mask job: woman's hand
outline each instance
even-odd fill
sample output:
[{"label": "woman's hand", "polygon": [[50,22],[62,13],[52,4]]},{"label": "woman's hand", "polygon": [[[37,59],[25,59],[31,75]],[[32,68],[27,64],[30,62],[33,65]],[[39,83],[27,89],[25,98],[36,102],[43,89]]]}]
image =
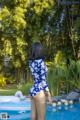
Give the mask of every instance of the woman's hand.
[{"label": "woman's hand", "polygon": [[52,99],[50,93],[47,98],[48,99],[48,103],[51,104],[52,104]]},{"label": "woman's hand", "polygon": [[50,92],[48,92],[46,93],[48,104],[52,104],[52,100]]}]

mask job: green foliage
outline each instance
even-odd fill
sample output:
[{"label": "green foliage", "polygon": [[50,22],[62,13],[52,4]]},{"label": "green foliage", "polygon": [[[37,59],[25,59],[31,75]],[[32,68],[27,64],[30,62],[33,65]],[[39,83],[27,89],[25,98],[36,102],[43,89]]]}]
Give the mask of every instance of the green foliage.
[{"label": "green foliage", "polygon": [[0,87],[5,87],[6,85],[6,79],[1,73],[0,75]]},{"label": "green foliage", "polygon": [[[1,30],[4,34],[3,33],[1,39],[3,43],[3,51],[2,49],[3,54],[2,54],[3,56],[6,55],[12,56],[12,59],[15,59],[15,55],[19,55],[17,56],[20,57],[21,61],[20,60],[20,65],[22,61],[25,61],[26,52],[23,50],[26,48],[27,42],[25,41],[24,34],[24,29],[26,28],[25,13],[25,8],[26,10],[27,5],[25,4],[28,2],[24,1],[25,2],[19,1],[14,1],[15,3],[13,8],[11,9],[9,5],[7,7],[7,3],[2,5],[4,6],[1,8],[0,15],[1,25],[0,23],[1,27],[0,25]],[[25,5],[21,7],[22,6],[20,5],[24,3]],[[20,2],[22,3],[20,4],[19,4]],[[24,6],[26,5],[26,7]],[[15,52],[14,50],[15,48]],[[15,63],[17,63],[16,61]]]},{"label": "green foliage", "polygon": [[56,65],[64,64],[65,60],[65,57],[63,53],[61,52],[63,51],[58,51],[54,58],[54,61]]},{"label": "green foliage", "polygon": [[3,52],[4,57],[5,55],[8,56],[8,55],[11,56],[12,54],[12,46],[10,40],[7,40],[3,38],[2,41],[3,39],[4,43],[3,47],[4,47],[2,52]]},{"label": "green foliage", "polygon": [[24,95],[28,95],[29,93],[29,91],[32,85],[32,83],[27,83],[25,84],[20,84],[17,86],[18,90],[21,90]]},{"label": "green foliage", "polygon": [[[61,84],[64,84],[61,86],[67,86],[65,91],[69,91],[68,90],[73,88],[79,86],[79,82],[78,81],[80,77],[79,61],[76,62],[72,61],[73,59],[77,60],[80,42],[80,17],[77,15],[80,14],[79,7],[79,5],[71,5],[70,7],[60,6],[57,5],[57,0],[0,0],[1,7],[0,12],[0,72],[3,71],[6,75],[7,73],[7,68],[8,66],[8,72],[10,73],[16,77],[15,79],[18,83],[21,79],[26,79],[22,76],[27,76],[28,72],[28,62],[27,56],[28,52],[30,49],[31,44],[36,41],[41,41],[41,42],[44,46],[46,49],[46,58],[51,61],[47,63],[49,67],[49,77],[48,77],[51,86],[52,92],[53,90],[53,84],[57,95]],[[8,57],[9,61],[6,62],[9,63],[6,67],[4,62]],[[66,66],[67,62],[66,64],[67,59],[71,60],[68,66],[67,64]],[[11,67],[14,72],[15,73],[11,73]],[[14,79],[10,78],[11,82],[15,80]],[[54,59],[53,63],[50,62]],[[57,86],[57,90],[56,88],[55,86]]]},{"label": "green foliage", "polygon": [[75,62],[76,61],[70,60],[70,63],[68,67],[66,64],[62,64],[56,65],[54,62],[52,66],[51,64],[51,67],[49,67],[48,77],[47,78],[49,85],[52,95],[55,94],[55,95],[59,95],[61,91],[62,92],[67,93],[71,90],[73,89],[80,88],[80,60]]},{"label": "green foliage", "polygon": [[80,17],[77,17],[76,21],[75,21],[73,34],[73,40],[77,42],[78,42],[79,38],[80,40],[80,34],[79,36],[80,32],[79,29],[80,31],[80,24],[79,20],[80,22]]},{"label": "green foliage", "polygon": [[80,60],[77,60],[76,65],[77,70],[78,74],[79,79],[80,77]]}]

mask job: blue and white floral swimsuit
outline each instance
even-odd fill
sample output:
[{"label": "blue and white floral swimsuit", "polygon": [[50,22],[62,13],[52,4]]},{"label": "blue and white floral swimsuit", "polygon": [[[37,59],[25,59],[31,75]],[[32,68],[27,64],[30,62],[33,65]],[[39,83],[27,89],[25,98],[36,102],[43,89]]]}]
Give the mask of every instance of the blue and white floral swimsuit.
[{"label": "blue and white floral swimsuit", "polygon": [[30,71],[31,71],[34,83],[30,90],[30,94],[32,97],[38,94],[41,90],[48,91],[49,91],[48,86],[46,79],[47,68],[43,60],[44,59],[38,59],[34,60],[30,60],[29,63]]}]

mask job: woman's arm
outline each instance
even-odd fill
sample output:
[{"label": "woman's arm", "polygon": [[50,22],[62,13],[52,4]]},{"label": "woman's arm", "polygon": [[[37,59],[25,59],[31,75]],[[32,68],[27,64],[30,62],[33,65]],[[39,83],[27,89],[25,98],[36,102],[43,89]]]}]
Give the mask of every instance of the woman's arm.
[{"label": "woman's arm", "polygon": [[44,61],[42,61],[41,66],[41,73],[42,85],[44,89],[45,93],[47,97],[48,103],[51,104],[52,104],[52,100],[51,95],[49,89],[48,84],[46,80],[46,78],[47,70],[48,70],[46,65],[45,65]]},{"label": "woman's arm", "polygon": [[48,103],[51,104],[52,104],[52,99],[51,94],[49,90],[49,88],[47,92],[46,90],[45,92],[47,99]]}]

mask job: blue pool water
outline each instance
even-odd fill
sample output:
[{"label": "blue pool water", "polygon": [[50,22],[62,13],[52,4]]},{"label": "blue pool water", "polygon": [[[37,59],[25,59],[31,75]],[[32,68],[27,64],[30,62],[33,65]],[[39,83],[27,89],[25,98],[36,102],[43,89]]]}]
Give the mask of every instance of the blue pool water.
[{"label": "blue pool water", "polygon": [[46,120],[80,120],[80,104],[76,104],[67,106],[57,107],[57,110],[53,108],[48,106],[48,108],[46,114]]},{"label": "blue pool water", "polygon": [[[65,106],[65,105],[54,107],[47,105],[46,110],[46,120],[80,120],[80,104],[79,103],[77,104],[76,102],[76,104]],[[14,109],[10,110],[2,110],[0,109],[0,115],[4,113],[6,113],[8,115],[8,119],[6,120],[30,120],[30,110],[29,109],[27,110],[12,110]],[[14,104],[12,103],[10,103],[7,105],[7,103],[0,103],[0,107],[5,105],[9,106],[11,105],[14,106]],[[30,103],[26,103],[25,106],[27,107],[28,106],[29,108]],[[24,107],[24,104],[22,103],[15,103],[16,105],[17,106],[21,104],[23,104]]]}]

